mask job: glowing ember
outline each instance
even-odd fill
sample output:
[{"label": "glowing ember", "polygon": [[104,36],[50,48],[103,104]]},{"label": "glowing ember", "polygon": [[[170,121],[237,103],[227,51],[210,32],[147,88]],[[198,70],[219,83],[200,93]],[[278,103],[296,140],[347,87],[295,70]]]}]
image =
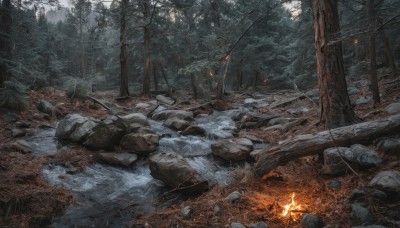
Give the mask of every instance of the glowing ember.
[{"label": "glowing ember", "polygon": [[301,205],[296,204],[294,200],[295,195],[294,191],[291,196],[291,203],[284,206],[284,211],[283,209],[282,216],[284,217],[288,217],[286,216],[292,217],[295,221],[295,219],[292,215],[292,213],[297,211],[302,210]]}]

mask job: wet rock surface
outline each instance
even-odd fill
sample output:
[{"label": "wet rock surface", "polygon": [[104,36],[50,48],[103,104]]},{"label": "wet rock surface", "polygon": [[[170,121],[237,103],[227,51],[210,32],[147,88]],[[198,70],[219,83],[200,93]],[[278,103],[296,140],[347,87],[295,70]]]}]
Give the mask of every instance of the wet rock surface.
[{"label": "wet rock surface", "polygon": [[138,158],[136,154],[128,153],[99,153],[99,158],[104,161],[112,165],[119,165],[123,166],[128,167],[132,166],[137,160]]},{"label": "wet rock surface", "polygon": [[239,161],[247,158],[250,154],[250,153],[254,148],[254,146],[250,139],[243,138],[242,139],[236,140],[232,140],[228,139],[224,140],[220,140],[217,142],[211,145],[211,147],[213,154],[218,156],[226,160],[228,160]]}]

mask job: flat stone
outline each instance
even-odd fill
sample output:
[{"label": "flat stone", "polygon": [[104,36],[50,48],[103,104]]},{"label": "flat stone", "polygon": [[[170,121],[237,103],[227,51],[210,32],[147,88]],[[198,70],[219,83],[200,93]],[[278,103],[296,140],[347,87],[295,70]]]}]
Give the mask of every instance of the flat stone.
[{"label": "flat stone", "polygon": [[13,138],[17,138],[22,137],[26,135],[26,131],[20,130],[21,129],[17,129],[13,128],[15,129],[11,129],[11,133]]},{"label": "flat stone", "polygon": [[193,121],[193,114],[194,113],[185,111],[179,110],[164,110],[153,114],[152,118],[156,120],[164,120],[172,118],[184,120],[189,121]]},{"label": "flat stone", "polygon": [[120,116],[120,118],[126,123],[124,124],[130,125],[128,124],[136,123],[144,126],[148,126],[149,124],[147,118],[144,114],[140,113],[132,113],[124,116]]},{"label": "flat stone", "polygon": [[150,153],[155,151],[159,144],[159,135],[155,134],[132,133],[124,136],[121,140],[120,145],[124,148],[129,150],[133,150],[134,152],[142,155],[146,155]]},{"label": "flat stone", "polygon": [[245,226],[240,223],[234,222],[233,221],[230,225],[230,228],[247,228]]},{"label": "flat stone", "polygon": [[268,228],[268,225],[263,222],[257,222],[259,223],[254,223],[249,225],[249,228]]},{"label": "flat stone", "polygon": [[136,109],[145,109],[151,107],[151,105],[147,103],[137,103],[135,106]]},{"label": "flat stone", "polygon": [[175,102],[175,100],[169,97],[167,97],[163,95],[157,95],[156,97],[156,101],[157,100],[161,103],[168,105],[173,105]]},{"label": "flat stone", "polygon": [[6,149],[11,150],[25,154],[31,153],[33,152],[32,147],[27,141],[21,139],[10,143],[5,146]]},{"label": "flat stone", "polygon": [[243,160],[249,156],[251,151],[254,149],[253,143],[248,139],[243,138],[238,140],[237,139],[233,140],[234,139],[222,139],[211,145],[212,152],[213,154],[222,158],[226,160],[230,160],[237,161]]},{"label": "flat stone", "polygon": [[137,160],[138,158],[136,154],[128,153],[99,153],[99,158],[108,163],[112,165],[119,165],[129,167],[133,165]]},{"label": "flat stone", "polygon": [[390,114],[392,114],[390,115],[395,114],[400,112],[400,102],[396,103],[393,103],[389,105],[385,108],[386,113]]},{"label": "flat stone", "polygon": [[164,123],[163,125],[167,127],[172,129],[181,131],[187,129],[185,128],[189,127],[190,123],[188,121],[172,118],[174,119],[167,119]]}]

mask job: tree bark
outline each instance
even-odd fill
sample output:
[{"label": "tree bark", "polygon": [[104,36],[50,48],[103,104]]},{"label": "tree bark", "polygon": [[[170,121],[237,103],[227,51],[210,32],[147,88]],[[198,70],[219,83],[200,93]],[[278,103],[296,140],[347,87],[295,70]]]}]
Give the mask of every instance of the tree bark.
[{"label": "tree bark", "polygon": [[3,87],[4,83],[10,77],[7,65],[3,59],[8,60],[12,59],[12,51],[11,28],[12,24],[11,7],[11,1],[9,0],[3,0],[1,5],[0,6],[0,87]]},{"label": "tree bark", "polygon": [[313,12],[313,20],[315,40],[317,70],[320,99],[320,115],[321,123],[327,128],[334,128],[351,124],[359,120],[352,109],[347,89],[347,85],[345,79],[343,63],[342,42],[332,42],[340,39],[340,31],[337,0],[312,0]]},{"label": "tree bark", "polygon": [[[395,78],[398,74],[398,72],[395,60],[391,51],[390,44],[389,40],[385,33],[384,28],[383,26],[380,30],[379,28],[379,34],[384,44],[385,52],[389,65],[389,66],[391,69],[393,78]],[[383,22],[382,23],[382,19],[379,18],[377,27],[378,26],[382,26]]]},{"label": "tree bark", "polygon": [[[144,68],[143,89],[143,95],[149,97],[151,96],[150,89],[150,66],[151,58],[150,60],[151,52],[151,32],[150,23],[143,27],[144,31]],[[149,0],[144,0],[143,3],[143,15],[145,19],[149,19],[150,15],[150,4]]]},{"label": "tree bark", "polygon": [[121,69],[120,80],[120,97],[125,97],[129,96],[128,75],[128,57],[126,51],[125,37],[126,29],[126,9],[128,5],[129,1],[130,0],[123,0],[121,1],[120,24],[120,65]]},{"label": "tree bark", "polygon": [[369,22],[371,26],[371,31],[369,39],[369,49],[370,65],[369,76],[370,74],[371,89],[373,94],[373,98],[374,104],[376,104],[380,103],[380,99],[378,82],[377,75],[376,51],[375,36],[375,34],[373,30],[375,30],[375,26],[374,5],[374,0],[368,0],[367,3],[367,8],[368,12]]},{"label": "tree bark", "polygon": [[156,64],[153,64],[153,73],[154,87],[157,94],[159,89],[158,86],[158,80],[157,71]]},{"label": "tree bark", "polygon": [[400,115],[395,115],[384,119],[361,123],[320,132],[315,134],[299,135],[295,137],[279,142],[278,146],[265,150],[260,156],[255,166],[255,171],[256,176],[264,176],[279,166],[284,165],[288,162],[306,156],[317,154],[322,152],[328,148],[338,146],[348,146],[359,143],[365,143],[369,144],[376,138],[388,135],[400,133]]}]

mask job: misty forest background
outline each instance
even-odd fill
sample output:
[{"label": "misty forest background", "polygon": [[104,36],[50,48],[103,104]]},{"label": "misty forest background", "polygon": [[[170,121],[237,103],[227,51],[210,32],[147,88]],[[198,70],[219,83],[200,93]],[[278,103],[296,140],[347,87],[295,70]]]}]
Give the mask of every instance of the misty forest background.
[{"label": "misty forest background", "polygon": [[[181,90],[191,92],[194,98],[207,98],[217,90],[218,81],[223,80],[226,92],[256,88],[262,91],[299,88],[303,90],[317,87],[311,0],[297,1],[262,0],[115,0],[107,2],[93,2],[86,0],[72,0],[68,8],[57,2],[3,0],[1,10],[1,48],[0,65],[2,89],[0,102],[3,107],[13,106],[6,98],[11,96],[14,103],[18,100],[15,95],[22,95],[26,88],[35,89],[50,86],[65,89],[70,96],[81,97],[93,90],[116,89],[121,97],[135,94],[150,95],[150,91],[164,91]],[[346,80],[368,79],[370,59],[369,39],[371,31],[375,32],[376,58],[379,78],[395,76],[400,58],[400,0],[341,0],[339,4],[339,11]]]}]

